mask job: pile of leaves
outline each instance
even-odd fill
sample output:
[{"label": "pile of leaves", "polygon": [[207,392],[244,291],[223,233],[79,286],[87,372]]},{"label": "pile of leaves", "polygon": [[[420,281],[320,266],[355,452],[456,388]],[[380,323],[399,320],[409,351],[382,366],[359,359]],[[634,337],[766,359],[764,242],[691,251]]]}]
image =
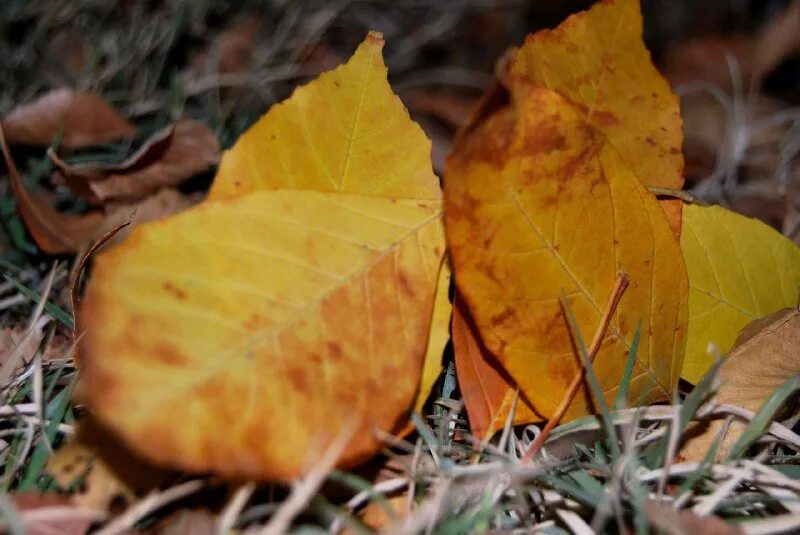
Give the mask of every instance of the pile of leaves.
[{"label": "pile of leaves", "polygon": [[[217,137],[202,124],[185,116],[153,135],[133,155],[116,163],[74,162],[58,153],[132,136],[136,129],[123,115],[92,93],[56,90],[2,118],[0,139],[20,216],[39,249],[50,254],[79,253],[69,288],[74,317],[49,299],[60,268],[54,267],[41,296],[26,287],[20,273],[6,279],[39,304],[1,369],[8,410],[19,424],[9,430],[0,501],[6,527],[121,533],[132,529],[284,532],[312,522],[329,530],[452,533],[498,531],[684,533],[711,529],[726,533],[776,533],[800,527],[795,395],[800,386],[799,247],[769,226],[718,206],[706,206],[684,189],[683,132],[678,100],[644,48],[639,0],[606,0],[551,29],[532,34],[498,66],[496,80],[457,135],[440,180],[431,161],[431,143],[388,83],[381,34],[371,32],[346,63],[319,76],[273,107],[221,155]],[[55,137],[54,179],[82,201],[80,214],[60,208],[20,177],[7,144],[48,146]],[[206,198],[188,198],[175,188],[219,164]]]}]

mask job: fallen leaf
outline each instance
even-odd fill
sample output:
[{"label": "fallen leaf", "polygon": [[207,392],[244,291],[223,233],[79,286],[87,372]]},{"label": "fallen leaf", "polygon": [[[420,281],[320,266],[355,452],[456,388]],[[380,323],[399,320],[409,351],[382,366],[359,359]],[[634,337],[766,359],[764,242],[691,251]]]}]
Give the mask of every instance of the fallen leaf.
[{"label": "fallen leaf", "polygon": [[732,347],[738,332],[750,321],[797,303],[800,284],[800,248],[776,231],[760,221],[740,215],[717,206],[707,207],[688,205],[684,208],[684,221],[681,245],[689,277],[689,321],[685,360],[681,374],[684,379],[696,383],[710,367],[715,357],[707,352],[709,343],[714,343],[723,354]]},{"label": "fallen leaf", "polygon": [[213,535],[219,533],[217,516],[205,509],[180,509],[166,518],[160,521],[151,529],[146,532],[149,535]]},{"label": "fallen leaf", "polygon": [[[369,502],[357,515],[363,524],[373,531],[379,532],[393,525],[393,518],[388,514],[387,508],[391,509],[396,520],[402,522],[408,512],[408,495],[399,495],[386,498],[382,503],[374,500]],[[345,534],[352,533],[351,531],[345,530]]]},{"label": "fallen leaf", "polygon": [[135,127],[98,95],[91,93],[62,88],[50,91],[29,104],[19,106],[2,119],[2,126],[8,143],[49,146],[59,134],[63,132],[60,145],[65,148],[76,149],[133,136],[136,131]]},{"label": "fallen leaf", "polygon": [[[452,320],[452,337],[454,348],[456,372],[469,419],[471,434],[480,440],[488,439],[504,426],[510,410],[517,390],[514,382],[481,342],[477,330],[461,297],[457,294],[455,299]],[[512,425],[518,425],[540,421],[545,418],[534,412],[525,399],[519,398],[517,404]]]},{"label": "fallen leaf", "polygon": [[139,225],[147,222],[165,218],[182,212],[197,204],[200,200],[190,196],[185,195],[173,188],[164,188],[136,203],[109,204],[104,207],[106,214],[105,219],[94,234],[93,238],[98,239],[110,231],[126,223],[131,223],[115,234],[108,244],[118,244],[128,237],[134,228]]},{"label": "fallen leaf", "polygon": [[[381,446],[369,430],[375,425],[389,432],[403,422],[416,394],[427,341],[436,280],[444,246],[439,201],[398,200],[300,190],[266,190],[241,197],[234,202],[206,203],[172,218],[140,226],[119,246],[98,256],[80,316],[85,335],[80,346],[89,404],[98,416],[146,457],[195,471],[213,470],[227,475],[257,478],[290,478],[300,474],[315,454],[315,440],[332,440],[350,417],[363,422],[342,462],[350,466],[373,454]],[[191,429],[178,423],[195,421]],[[223,427],[226,440],[218,440]]]},{"label": "fallen leaf", "polygon": [[[734,346],[720,367],[719,375],[720,387],[716,399],[716,403],[727,404],[757,412],[765,400],[783,383],[800,372],[800,357],[797,350],[800,345],[800,309],[791,308],[778,311],[768,316],[753,321],[746,326],[739,335]],[[718,442],[717,460],[725,458],[744,430],[744,424],[740,421],[733,421],[722,440],[718,436],[724,422],[717,420],[702,429],[702,433],[689,439],[679,454],[688,461],[702,461],[713,443]]]},{"label": "fallen leaf", "polygon": [[[289,99],[275,106],[240,137],[232,149],[224,152],[218,173],[211,188],[209,199],[229,198],[265,188],[302,188],[385,197],[429,199],[439,195],[439,186],[431,169],[429,140],[425,139],[426,150],[407,151],[402,147],[419,144],[424,135],[417,124],[409,120],[408,112],[389,86],[381,52],[384,43],[380,34],[371,33],[347,63],[320,76],[312,83],[297,89]],[[381,173],[382,180],[375,180],[375,173]]]},{"label": "fallen leaf", "polygon": [[524,78],[555,91],[575,103],[583,105],[581,110],[586,122],[603,134],[622,160],[641,181],[650,186],[680,189],[683,185],[682,128],[678,98],[671,90],[666,80],[658,73],[642,40],[643,23],[638,0],[606,0],[597,3],[588,10],[572,16],[553,30],[543,30],[529,36],[514,58],[510,67],[511,75]]},{"label": "fallen leaf", "polygon": [[91,211],[84,215],[72,216],[62,214],[54,209],[44,200],[29,193],[20,177],[13,161],[4,136],[4,129],[5,121],[0,128],[0,148],[6,161],[11,187],[17,203],[17,208],[22,219],[37,245],[44,252],[54,254],[73,252],[79,249],[82,245],[90,240],[103,220],[103,214],[98,211]]},{"label": "fallen leaf", "polygon": [[417,413],[422,414],[424,406],[430,395],[431,391],[443,369],[442,365],[444,349],[450,339],[449,325],[453,309],[449,295],[452,274],[448,261],[443,261],[437,283],[429,332],[427,349],[425,355],[419,389],[414,408]]},{"label": "fallen leaf", "polygon": [[[60,518],[50,515],[50,518],[32,519],[25,520],[25,534],[30,535],[51,535],[55,533],[66,535],[81,535],[86,534],[96,519],[86,515],[64,516]],[[68,496],[63,496],[53,493],[47,493],[25,492],[10,495],[11,501],[18,513],[31,512],[37,509],[51,508],[66,509],[73,506]]]},{"label": "fallen leaf", "polygon": [[190,118],[182,118],[154,135],[131,157],[119,164],[100,164],[92,163],[69,165],[51,153],[51,157],[58,168],[54,180],[65,182],[74,192],[92,202],[102,204],[109,202],[136,201],[154,193],[161,188],[177,186],[190,177],[208,170],[219,161],[220,147],[215,135],[203,124]]},{"label": "fallen leaf", "polygon": [[716,516],[701,516],[689,510],[677,511],[670,505],[648,500],[645,505],[645,513],[648,521],[661,533],[668,535],[687,535],[695,533],[702,533],[706,535],[744,535],[744,531],[737,525],[728,523],[724,520]]},{"label": "fallen leaf", "polygon": [[[518,384],[536,412],[546,417],[557,407],[579,367],[560,305],[562,295],[571,301],[582,333],[595,333],[619,272],[628,272],[631,282],[594,363],[606,396],[613,396],[618,387],[630,342],[640,323],[642,336],[630,391],[632,401],[670,398],[682,363],[686,329],[687,279],[679,247],[660,206],[620,156],[605,134],[586,124],[584,111],[551,90],[522,83],[512,89],[512,108],[496,114],[457,141],[446,170],[445,191],[447,232],[458,287],[468,304],[483,342]],[[590,402],[585,392],[572,403],[566,419],[590,412]]]},{"label": "fallen leaf", "polygon": [[208,50],[194,58],[193,62],[195,66],[207,71],[216,72],[220,74],[232,74],[244,72],[248,69],[255,47],[256,39],[263,23],[260,18],[254,15],[247,15],[243,19],[226,30],[217,37]]},{"label": "fallen leaf", "polygon": [[[348,64],[297,91],[290,100],[273,108],[225,154],[210,200],[178,216],[138,227],[123,244],[99,255],[78,317],[85,334],[80,351],[88,402],[97,416],[144,456],[170,466],[257,479],[289,479],[302,473],[350,421],[360,425],[338,465],[351,466],[371,456],[383,446],[371,430],[397,431],[405,426],[417,392],[429,337],[434,296],[444,252],[441,193],[430,167],[430,144],[389,89],[380,53],[383,41],[372,33]],[[324,115],[340,101],[355,101],[366,95],[355,123],[358,134],[374,133],[368,140],[342,138],[337,120],[348,122],[343,112],[336,121]],[[305,120],[289,130],[278,120],[305,95],[317,95],[320,87],[334,92],[301,113]],[[387,158],[364,170],[363,151],[378,150]],[[282,163],[264,158],[272,151],[293,153]],[[382,103],[381,115],[372,111],[371,98]],[[272,129],[287,135],[277,143]],[[368,77],[352,66],[368,67]],[[337,168],[336,179],[324,173]]]},{"label": "fallen leaf", "polygon": [[[170,474],[145,462],[122,444],[119,440],[88,414],[76,424],[76,433],[67,444],[60,446],[47,460],[45,471],[62,491],[69,492],[71,503],[87,508],[114,512],[135,501],[136,497],[157,488],[166,482]],[[78,382],[79,392],[84,384]]]}]

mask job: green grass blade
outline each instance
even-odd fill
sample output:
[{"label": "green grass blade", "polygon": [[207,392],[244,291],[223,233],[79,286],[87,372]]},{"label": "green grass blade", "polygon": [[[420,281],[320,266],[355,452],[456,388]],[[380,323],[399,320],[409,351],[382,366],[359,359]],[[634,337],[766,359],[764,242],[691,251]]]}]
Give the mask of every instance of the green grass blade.
[{"label": "green grass blade", "polygon": [[52,444],[58,434],[58,426],[64,420],[70,405],[71,394],[77,381],[77,374],[75,374],[67,387],[60,392],[49,402],[44,415],[50,420],[45,430],[47,443],[42,436],[35,448],[23,478],[18,487],[18,491],[22,492],[34,490],[45,465],[49,454],[48,443]]},{"label": "green grass blade", "polygon": [[[72,329],[74,324],[72,316],[51,302],[47,301],[44,306],[45,310],[64,325],[71,329]],[[6,274],[3,274],[4,278],[10,282],[17,290],[33,301],[38,304],[42,297],[34,291],[12,277]]]},{"label": "green grass blade", "polygon": [[727,461],[738,459],[754,441],[758,439],[764,432],[773,420],[777,412],[783,405],[789,397],[793,395],[800,387],[800,373],[798,373],[780,386],[762,405],[752,420],[744,430],[739,438],[731,449],[727,457]]},{"label": "green grass blade", "polygon": [[628,394],[633,370],[640,341],[641,327],[641,320],[637,326],[628,354],[628,356],[620,383],[620,388],[617,394],[614,405],[616,410],[624,410],[627,406]]},{"label": "green grass blade", "polygon": [[605,400],[598,378],[594,370],[585,344],[581,334],[571,306],[568,300],[562,294],[562,301],[569,323],[574,334],[576,343],[585,369],[587,378],[594,397],[600,410],[603,423],[609,440],[612,456],[615,461],[620,457],[619,439],[614,424],[609,407]]}]

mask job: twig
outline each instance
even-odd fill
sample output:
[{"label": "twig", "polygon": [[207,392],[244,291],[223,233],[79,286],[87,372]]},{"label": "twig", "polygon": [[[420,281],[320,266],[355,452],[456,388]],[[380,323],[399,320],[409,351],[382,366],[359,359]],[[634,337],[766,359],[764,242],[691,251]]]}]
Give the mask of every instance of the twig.
[{"label": "twig", "polygon": [[229,502],[225,507],[219,518],[216,531],[219,535],[223,535],[231,531],[235,525],[240,515],[242,510],[252,495],[255,489],[255,483],[251,481],[246,483],[238,488]]},{"label": "twig", "polygon": [[[564,415],[575,397],[584,379],[585,370],[582,366],[573,378],[561,402],[539,435],[522,458],[520,463],[527,464],[531,461]],[[618,276],[610,298],[589,350],[589,358],[593,361],[601,345],[614,314],[622,296],[629,284],[629,278],[627,274],[621,272]]]}]

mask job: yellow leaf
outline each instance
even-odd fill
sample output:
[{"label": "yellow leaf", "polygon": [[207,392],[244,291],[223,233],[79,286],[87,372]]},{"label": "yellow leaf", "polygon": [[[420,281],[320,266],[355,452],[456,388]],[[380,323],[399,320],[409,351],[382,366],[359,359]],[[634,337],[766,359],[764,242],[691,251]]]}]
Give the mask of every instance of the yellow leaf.
[{"label": "yellow leaf", "polygon": [[642,40],[642,19],[638,0],[607,0],[596,4],[590,9],[572,16],[554,30],[538,32],[530,36],[516,54],[511,66],[511,74],[555,91],[581,107],[586,122],[604,134],[621,159],[639,179],[648,185],[679,189],[683,186],[682,127],[678,98],[672,93],[666,80],[658,73]]},{"label": "yellow leaf", "polygon": [[290,478],[298,475],[314,461],[322,444],[334,438],[351,417],[361,424],[341,463],[350,466],[375,453],[380,446],[372,431],[374,425],[388,432],[403,425],[416,394],[430,324],[431,306],[444,244],[439,201],[397,200],[314,191],[271,190],[253,193],[231,202],[208,203],[170,219],[141,226],[120,246],[100,256],[79,317],[87,330],[81,345],[88,401],[97,415],[147,458],[191,470],[254,478]]},{"label": "yellow leaf", "polygon": [[344,192],[378,196],[423,199],[440,197],[439,181],[433,173],[430,159],[431,143],[418,125],[410,120],[408,112],[389,86],[381,52],[384,43],[381,34],[372,32],[356,51],[348,63],[322,75],[310,84],[297,89],[289,99],[275,106],[239,138],[232,149],[224,153],[220,167],[209,195],[210,199],[228,198],[265,188],[289,188]]},{"label": "yellow leaf", "polygon": [[450,338],[449,326],[453,307],[450,301],[449,294],[452,273],[448,262],[444,261],[440,270],[436,288],[427,348],[425,356],[419,390],[415,404],[415,411],[421,414],[432,389],[442,371],[442,365],[444,349]]},{"label": "yellow leaf", "polygon": [[[784,309],[749,323],[737,338],[735,346],[720,367],[719,376],[720,388],[715,403],[727,404],[757,412],[769,396],[785,382],[800,372],[800,354],[797,349],[800,345],[800,312],[797,308]],[[721,441],[718,436],[724,422],[718,420],[712,422],[701,434],[691,437],[680,452],[685,459],[698,462],[703,460],[712,443],[717,442],[717,459],[724,459],[743,432],[744,424],[740,421],[734,421]]]},{"label": "yellow leaf", "polygon": [[441,350],[449,303],[437,304],[433,324],[432,311],[437,284],[446,287],[441,266],[444,253],[441,192],[430,163],[430,143],[389,88],[380,52],[383,42],[378,34],[371,34],[349,62],[297,91],[289,100],[274,107],[225,154],[208,202],[182,215],[137,229],[124,244],[100,256],[78,317],[86,333],[81,346],[88,403],[100,418],[147,458],[182,468],[256,479],[285,479],[299,475],[352,418],[360,425],[339,464],[349,467],[381,449],[373,429],[395,432],[404,429],[418,393],[423,360]]},{"label": "yellow leaf", "polygon": [[687,205],[684,209],[684,220],[681,244],[689,276],[690,288],[687,348],[682,373],[684,379],[696,383],[711,366],[714,356],[708,353],[708,343],[715,343],[723,354],[732,347],[738,332],[750,321],[765,316],[783,308],[797,305],[800,292],[800,249],[788,239],[762,222],[740,215],[717,206],[709,207]]},{"label": "yellow leaf", "polygon": [[[563,294],[573,305],[582,334],[589,339],[595,332],[620,270],[630,274],[631,284],[624,296],[594,363],[606,396],[614,395],[618,387],[630,341],[640,323],[642,336],[631,386],[632,401],[668,398],[675,386],[682,361],[686,330],[688,284],[679,246],[657,201],[645,189],[603,134],[586,124],[582,111],[551,90],[520,84],[512,89],[513,109],[492,117],[459,141],[447,163],[445,184],[446,226],[458,288],[467,301],[483,341],[518,384],[536,412],[548,417],[559,403],[579,368],[559,301]],[[578,395],[567,414],[568,419],[589,411],[587,396]]]}]

